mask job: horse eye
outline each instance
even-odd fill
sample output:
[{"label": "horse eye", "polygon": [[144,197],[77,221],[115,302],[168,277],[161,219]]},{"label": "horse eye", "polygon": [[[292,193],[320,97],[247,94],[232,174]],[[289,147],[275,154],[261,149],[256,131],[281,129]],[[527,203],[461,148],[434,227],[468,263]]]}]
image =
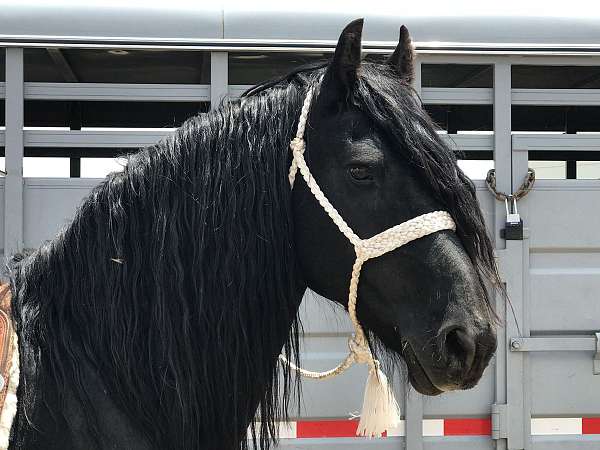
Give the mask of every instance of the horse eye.
[{"label": "horse eye", "polygon": [[364,166],[354,166],[349,169],[350,174],[352,178],[358,181],[365,181],[372,180],[373,178],[368,168]]}]

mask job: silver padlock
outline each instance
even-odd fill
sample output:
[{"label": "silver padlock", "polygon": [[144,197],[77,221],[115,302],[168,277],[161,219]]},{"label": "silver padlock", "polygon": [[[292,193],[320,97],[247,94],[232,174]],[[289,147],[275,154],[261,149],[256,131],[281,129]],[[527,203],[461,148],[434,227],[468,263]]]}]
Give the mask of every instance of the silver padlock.
[{"label": "silver padlock", "polygon": [[506,219],[506,224],[518,224],[521,220],[519,212],[518,214],[517,202],[515,198],[511,196],[512,202],[512,212],[510,211],[509,204],[509,199],[507,198],[505,199]]}]

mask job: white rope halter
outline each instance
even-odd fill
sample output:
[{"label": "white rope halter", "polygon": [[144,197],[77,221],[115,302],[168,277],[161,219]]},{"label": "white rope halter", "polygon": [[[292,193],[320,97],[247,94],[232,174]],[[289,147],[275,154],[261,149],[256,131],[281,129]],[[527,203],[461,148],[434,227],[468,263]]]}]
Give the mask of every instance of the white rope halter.
[{"label": "white rope halter", "polygon": [[358,285],[362,265],[368,260],[382,255],[424,236],[443,230],[455,230],[455,224],[450,214],[445,211],[437,211],[421,215],[386,230],[368,239],[362,239],[357,236],[326,197],[311,174],[304,158],[305,145],[304,134],[309,111],[316,84],[308,90],[300,116],[296,136],[290,143],[293,157],[289,173],[289,179],[292,189],[298,171],[299,171],[313,195],[338,228],[354,246],[356,257],[352,271],[348,300],[348,312],[355,331],[354,336],[349,339],[349,354],[337,367],[324,372],[313,372],[296,366],[281,355],[279,359],[304,376],[315,379],[324,379],[333,377],[345,371],[355,363],[368,364],[369,373],[361,417],[356,435],[371,436],[379,436],[385,431],[398,425],[400,418],[398,405],[388,384],[387,379],[380,369],[379,361],[375,360],[370,350],[365,333],[357,317],[356,309]]}]

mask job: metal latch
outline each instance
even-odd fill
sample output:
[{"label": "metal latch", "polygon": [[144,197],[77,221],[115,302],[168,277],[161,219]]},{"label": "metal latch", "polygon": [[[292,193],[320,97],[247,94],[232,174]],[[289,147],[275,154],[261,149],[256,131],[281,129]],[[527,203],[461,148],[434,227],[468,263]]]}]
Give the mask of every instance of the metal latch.
[{"label": "metal latch", "polygon": [[510,352],[516,352],[576,351],[590,351],[594,352],[593,361],[593,375],[600,375],[600,332],[595,332],[594,335],[584,336],[557,336],[535,337],[519,337],[510,339]]},{"label": "metal latch", "polygon": [[508,429],[507,418],[508,404],[492,404],[491,417],[491,436],[493,440],[504,439],[508,439]]}]

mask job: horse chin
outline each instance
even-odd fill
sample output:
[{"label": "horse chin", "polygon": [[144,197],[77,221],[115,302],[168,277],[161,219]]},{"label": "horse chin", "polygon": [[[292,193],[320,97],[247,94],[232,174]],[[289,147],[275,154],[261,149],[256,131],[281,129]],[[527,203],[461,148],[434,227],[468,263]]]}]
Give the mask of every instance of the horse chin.
[{"label": "horse chin", "polygon": [[447,390],[441,389],[432,382],[426,371],[419,361],[415,353],[410,344],[406,343],[404,347],[403,356],[408,368],[408,378],[411,384],[416,391],[424,395],[431,396],[436,396],[441,394]]}]

